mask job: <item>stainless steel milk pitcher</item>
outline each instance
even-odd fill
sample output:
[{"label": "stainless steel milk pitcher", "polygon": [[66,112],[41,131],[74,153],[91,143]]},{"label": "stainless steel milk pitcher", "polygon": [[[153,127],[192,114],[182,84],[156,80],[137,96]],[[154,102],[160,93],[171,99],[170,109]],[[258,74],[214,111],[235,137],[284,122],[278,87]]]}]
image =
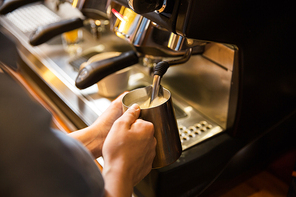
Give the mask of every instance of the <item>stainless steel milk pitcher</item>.
[{"label": "stainless steel milk pitcher", "polygon": [[180,157],[182,150],[178,129],[172,102],[171,94],[168,89],[162,88],[163,97],[163,101],[154,106],[146,108],[141,107],[143,101],[147,101],[151,98],[152,86],[147,86],[147,87],[134,90],[128,93],[124,96],[122,100],[123,106],[125,112],[131,105],[135,103],[139,104],[141,109],[140,118],[147,121],[154,123],[155,134],[154,134],[157,141],[156,151],[156,155],[153,164],[152,168],[160,168],[168,165],[176,161]]}]

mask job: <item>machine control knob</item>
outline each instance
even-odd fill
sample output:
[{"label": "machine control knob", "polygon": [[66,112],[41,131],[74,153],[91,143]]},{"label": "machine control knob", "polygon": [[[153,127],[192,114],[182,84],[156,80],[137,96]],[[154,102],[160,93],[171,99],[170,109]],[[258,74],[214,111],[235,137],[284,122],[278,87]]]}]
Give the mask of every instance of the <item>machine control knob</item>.
[{"label": "machine control knob", "polygon": [[141,14],[147,13],[149,12],[153,12],[155,11],[160,13],[161,12],[165,9],[167,0],[128,0],[128,3],[131,9],[132,8],[136,13]]}]

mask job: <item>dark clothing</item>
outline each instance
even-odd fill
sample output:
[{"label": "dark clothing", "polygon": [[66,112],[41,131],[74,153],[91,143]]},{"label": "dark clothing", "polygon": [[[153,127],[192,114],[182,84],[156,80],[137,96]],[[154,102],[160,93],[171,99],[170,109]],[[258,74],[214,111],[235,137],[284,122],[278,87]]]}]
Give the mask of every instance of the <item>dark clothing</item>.
[{"label": "dark clothing", "polygon": [[76,140],[59,131],[52,130],[50,127],[52,118],[50,113],[28,96],[25,90],[6,74],[2,73],[0,68],[0,196],[11,196],[15,197],[22,196],[35,197],[82,196],[80,197],[94,196],[98,197],[104,195],[104,183],[101,174],[90,153]]}]

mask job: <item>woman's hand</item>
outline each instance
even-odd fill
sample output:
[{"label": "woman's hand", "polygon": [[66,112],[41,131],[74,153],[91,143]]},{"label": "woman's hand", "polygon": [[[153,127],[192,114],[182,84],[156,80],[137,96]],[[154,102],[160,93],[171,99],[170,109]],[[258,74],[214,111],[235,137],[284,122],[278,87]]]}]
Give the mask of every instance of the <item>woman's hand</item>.
[{"label": "woman's hand", "polygon": [[140,109],[138,105],[135,104],[127,110],[119,119],[115,121],[107,137],[103,146],[103,153],[104,163],[103,174],[105,182],[106,196],[131,196],[133,187],[149,173],[152,167],[152,163],[155,155],[156,140],[154,136],[154,128],[152,123],[139,119]]},{"label": "woman's hand", "polygon": [[125,93],[124,93],[114,100],[111,104],[93,124],[88,127],[85,128],[74,132],[69,134],[71,136],[75,138],[84,144],[85,147],[91,152],[95,159],[102,155],[102,149],[105,139],[113,124],[122,114],[123,113],[122,108],[122,103],[121,101]]}]

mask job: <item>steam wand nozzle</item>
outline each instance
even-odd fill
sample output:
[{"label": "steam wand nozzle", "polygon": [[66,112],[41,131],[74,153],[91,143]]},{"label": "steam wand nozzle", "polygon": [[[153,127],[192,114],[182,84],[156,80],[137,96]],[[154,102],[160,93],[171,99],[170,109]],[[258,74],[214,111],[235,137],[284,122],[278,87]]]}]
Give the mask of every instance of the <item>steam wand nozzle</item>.
[{"label": "steam wand nozzle", "polygon": [[185,63],[186,62],[190,59],[192,52],[192,48],[188,48],[185,53],[183,57],[179,59],[168,61],[162,61],[157,64],[154,70],[154,75],[159,75],[161,77],[166,73],[167,69],[171,66]]},{"label": "steam wand nozzle", "polygon": [[181,64],[186,62],[190,59],[192,52],[192,48],[188,48],[190,49],[187,49],[183,57],[179,59],[175,60],[167,61],[162,61],[157,64],[154,70],[154,75],[152,87],[152,93],[150,103],[157,97],[159,96],[160,88],[160,82],[162,77],[166,72],[169,67],[175,65]]}]

